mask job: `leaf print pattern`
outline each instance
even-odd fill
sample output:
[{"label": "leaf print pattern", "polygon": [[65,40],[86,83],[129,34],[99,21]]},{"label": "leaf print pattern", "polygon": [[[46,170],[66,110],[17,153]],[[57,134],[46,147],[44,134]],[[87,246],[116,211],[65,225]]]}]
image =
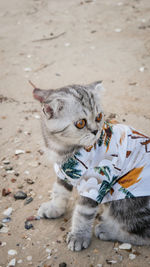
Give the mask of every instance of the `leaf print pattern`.
[{"label": "leaf print pattern", "polygon": [[99,190],[97,198],[97,202],[100,203],[101,203],[106,194],[110,191],[114,184],[117,182],[118,176],[114,176],[113,175],[112,180],[113,181],[109,182],[105,180],[103,181]]},{"label": "leaf print pattern", "polygon": [[98,140],[98,145],[99,147],[102,146],[103,142],[103,140],[105,133],[103,129],[102,129],[100,137]]},{"label": "leaf print pattern", "polygon": [[103,126],[103,127],[100,138],[99,138],[98,142],[98,146],[102,146],[103,144],[104,143],[106,147],[106,153],[109,149],[109,146],[111,139],[113,131],[112,125],[108,122],[105,122]]},{"label": "leaf print pattern", "polygon": [[108,178],[109,182],[110,180],[110,168],[108,166],[104,166],[102,167],[96,167],[93,169],[99,173],[99,174],[104,175]]},{"label": "leaf print pattern", "polygon": [[[132,128],[125,125],[119,124],[115,121],[113,122],[104,122],[103,128],[97,143],[90,147],[87,151],[84,149],[79,150],[75,155],[68,160],[56,170],[60,179],[64,179],[67,183],[71,183],[72,185],[77,187],[79,194],[91,198],[99,203],[103,203],[118,199],[138,197],[139,196],[146,196],[150,195],[149,187],[150,185],[150,138],[145,135],[138,132]],[[95,183],[91,181],[98,181]]]},{"label": "leaf print pattern", "polygon": [[131,192],[126,189],[122,187],[117,191],[120,191],[124,193],[125,194],[125,198],[134,198],[135,197]]},{"label": "leaf print pattern", "polygon": [[141,145],[145,145],[145,149],[146,153],[150,153],[150,150],[148,150],[148,144],[150,144],[150,139],[148,140],[144,141],[146,142],[141,142]]},{"label": "leaf print pattern", "polygon": [[118,180],[118,184],[120,184],[123,188],[127,188],[133,185],[134,184],[139,182],[142,178],[139,178],[139,176],[142,171],[144,167],[138,167],[140,168],[135,168],[125,175]]},{"label": "leaf print pattern", "polygon": [[73,179],[79,179],[81,176],[81,170],[79,169],[77,169],[78,163],[79,165],[78,161],[73,158],[69,158],[67,162],[62,165],[62,169],[66,174],[68,176],[72,178]]}]

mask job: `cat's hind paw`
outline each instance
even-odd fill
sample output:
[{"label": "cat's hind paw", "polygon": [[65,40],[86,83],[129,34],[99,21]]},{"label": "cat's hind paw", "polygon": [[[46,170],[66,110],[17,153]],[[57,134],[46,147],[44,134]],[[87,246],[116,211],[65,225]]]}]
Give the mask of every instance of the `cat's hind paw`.
[{"label": "cat's hind paw", "polygon": [[112,235],[109,231],[106,225],[104,224],[99,224],[95,226],[95,236],[100,239],[102,240],[106,240],[106,241],[108,240],[112,240]]},{"label": "cat's hind paw", "polygon": [[81,251],[83,249],[89,248],[88,247],[90,244],[91,240],[91,236],[89,236],[83,235],[79,233],[77,234],[69,232],[67,237],[68,249],[72,251]]},{"label": "cat's hind paw", "polygon": [[61,208],[56,207],[52,201],[48,201],[50,202],[46,202],[41,205],[38,211],[38,216],[43,217],[49,219],[54,219],[59,217],[63,215],[64,214],[64,210],[60,209]]}]

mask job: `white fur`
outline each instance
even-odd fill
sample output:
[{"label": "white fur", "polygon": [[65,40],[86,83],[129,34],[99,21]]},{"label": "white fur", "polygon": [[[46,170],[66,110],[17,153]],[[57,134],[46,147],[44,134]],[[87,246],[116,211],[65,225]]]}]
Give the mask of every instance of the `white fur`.
[{"label": "white fur", "polygon": [[68,202],[68,200],[70,196],[70,192],[62,186],[57,183],[54,183],[52,195],[52,200],[48,202],[43,203],[39,209],[38,211],[38,215],[41,217],[47,216],[45,217],[49,218],[55,218],[59,217],[65,213]]}]

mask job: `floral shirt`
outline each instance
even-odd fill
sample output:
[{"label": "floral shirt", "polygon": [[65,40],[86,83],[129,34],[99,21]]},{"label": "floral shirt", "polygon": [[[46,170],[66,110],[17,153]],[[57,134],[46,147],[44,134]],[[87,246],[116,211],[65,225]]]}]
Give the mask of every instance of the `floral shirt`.
[{"label": "floral shirt", "polygon": [[84,149],[79,150],[75,155],[62,165],[55,164],[54,166],[57,176],[76,187],[80,195],[90,198],[100,203],[121,199],[133,197],[146,196],[150,195],[150,138],[143,134],[128,126],[113,121],[109,123],[105,122],[100,137],[95,145],[91,147],[88,151]]}]

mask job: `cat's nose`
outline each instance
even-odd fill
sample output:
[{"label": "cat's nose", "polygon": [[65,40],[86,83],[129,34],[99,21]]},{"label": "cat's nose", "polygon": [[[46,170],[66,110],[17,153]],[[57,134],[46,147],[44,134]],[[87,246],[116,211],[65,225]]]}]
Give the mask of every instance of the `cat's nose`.
[{"label": "cat's nose", "polygon": [[92,131],[92,134],[96,135],[98,131],[99,130],[96,130]]}]

